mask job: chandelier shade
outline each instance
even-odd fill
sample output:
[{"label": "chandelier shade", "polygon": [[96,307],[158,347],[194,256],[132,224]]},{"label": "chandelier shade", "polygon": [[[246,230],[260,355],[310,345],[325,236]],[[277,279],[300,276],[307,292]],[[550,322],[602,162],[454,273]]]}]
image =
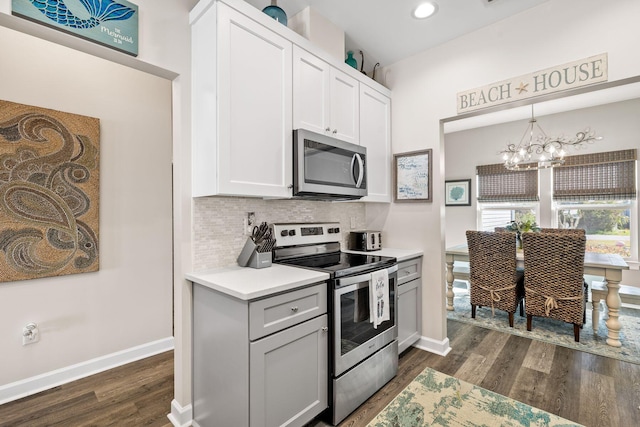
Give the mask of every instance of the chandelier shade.
[{"label": "chandelier shade", "polygon": [[534,116],[534,106],[531,105],[531,118],[519,144],[508,143],[506,148],[500,152],[506,169],[510,170],[533,169],[541,169],[554,167],[564,164],[564,157],[569,149],[579,150],[584,149],[590,144],[603,138],[597,135],[589,128],[579,132],[573,138],[559,137],[549,137],[540,126]]}]

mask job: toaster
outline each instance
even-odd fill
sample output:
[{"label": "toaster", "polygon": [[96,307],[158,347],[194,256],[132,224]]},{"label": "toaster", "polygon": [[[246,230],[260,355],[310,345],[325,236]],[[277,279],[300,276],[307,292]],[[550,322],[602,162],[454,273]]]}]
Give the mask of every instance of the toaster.
[{"label": "toaster", "polygon": [[350,232],[348,243],[348,249],[352,250],[363,251],[373,251],[382,249],[381,242],[381,232],[379,231],[363,230],[365,231],[354,231]]}]

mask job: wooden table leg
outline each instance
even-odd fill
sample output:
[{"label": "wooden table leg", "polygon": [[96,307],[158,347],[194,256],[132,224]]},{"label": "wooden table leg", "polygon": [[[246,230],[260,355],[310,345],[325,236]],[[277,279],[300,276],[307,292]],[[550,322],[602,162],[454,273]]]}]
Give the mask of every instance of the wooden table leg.
[{"label": "wooden table leg", "polygon": [[600,305],[600,301],[601,301],[599,297],[593,297],[593,292],[592,294],[592,326],[594,334],[597,334],[598,330],[599,318]]},{"label": "wooden table leg", "polygon": [[[622,344],[619,338],[619,334],[621,329],[621,325],[619,321],[619,310],[621,306],[621,300],[619,294],[620,281],[621,277],[605,277],[606,281],[605,284],[608,288],[606,302],[608,309],[608,318],[606,321],[606,325],[608,329],[608,337],[606,341],[608,345],[615,347],[621,347]],[[621,276],[621,272],[619,272],[618,276]]]},{"label": "wooden table leg", "polygon": [[454,261],[452,259],[451,261],[447,260],[446,263],[446,276],[447,290],[446,294],[447,300],[447,307],[446,307],[448,311],[454,311],[453,300],[454,299],[453,284],[454,279],[453,270]]}]

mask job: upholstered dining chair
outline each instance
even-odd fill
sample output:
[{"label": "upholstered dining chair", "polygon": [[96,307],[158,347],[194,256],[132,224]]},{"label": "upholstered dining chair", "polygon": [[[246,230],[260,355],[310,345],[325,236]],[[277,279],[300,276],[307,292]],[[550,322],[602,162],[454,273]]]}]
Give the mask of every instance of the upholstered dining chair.
[{"label": "upholstered dining chair", "polygon": [[586,297],[583,278],[584,260],[586,237],[573,233],[541,233],[523,233],[524,267],[524,282],[526,303],[527,325],[527,330],[531,332],[533,316],[560,320],[574,325],[574,341],[579,342],[580,332],[585,320]]},{"label": "upholstered dining chair", "polygon": [[472,318],[476,317],[476,307],[491,307],[493,315],[496,309],[507,311],[510,327],[514,327],[514,313],[520,305],[520,314],[523,315],[522,301],[524,296],[522,273],[516,272],[516,248],[513,232],[488,232],[468,230],[466,234],[468,246],[470,271],[469,276],[470,297],[472,310]]}]

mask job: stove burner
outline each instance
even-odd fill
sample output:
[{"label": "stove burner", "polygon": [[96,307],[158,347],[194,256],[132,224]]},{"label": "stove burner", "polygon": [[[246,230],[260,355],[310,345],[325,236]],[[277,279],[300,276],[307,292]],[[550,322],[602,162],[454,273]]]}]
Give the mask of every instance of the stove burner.
[{"label": "stove burner", "polygon": [[357,254],[342,252],[336,252],[327,254],[308,256],[297,258],[292,258],[275,262],[282,264],[301,267],[329,273],[332,278],[338,278],[351,275],[361,274],[392,266],[397,263],[395,258],[376,255]]}]

